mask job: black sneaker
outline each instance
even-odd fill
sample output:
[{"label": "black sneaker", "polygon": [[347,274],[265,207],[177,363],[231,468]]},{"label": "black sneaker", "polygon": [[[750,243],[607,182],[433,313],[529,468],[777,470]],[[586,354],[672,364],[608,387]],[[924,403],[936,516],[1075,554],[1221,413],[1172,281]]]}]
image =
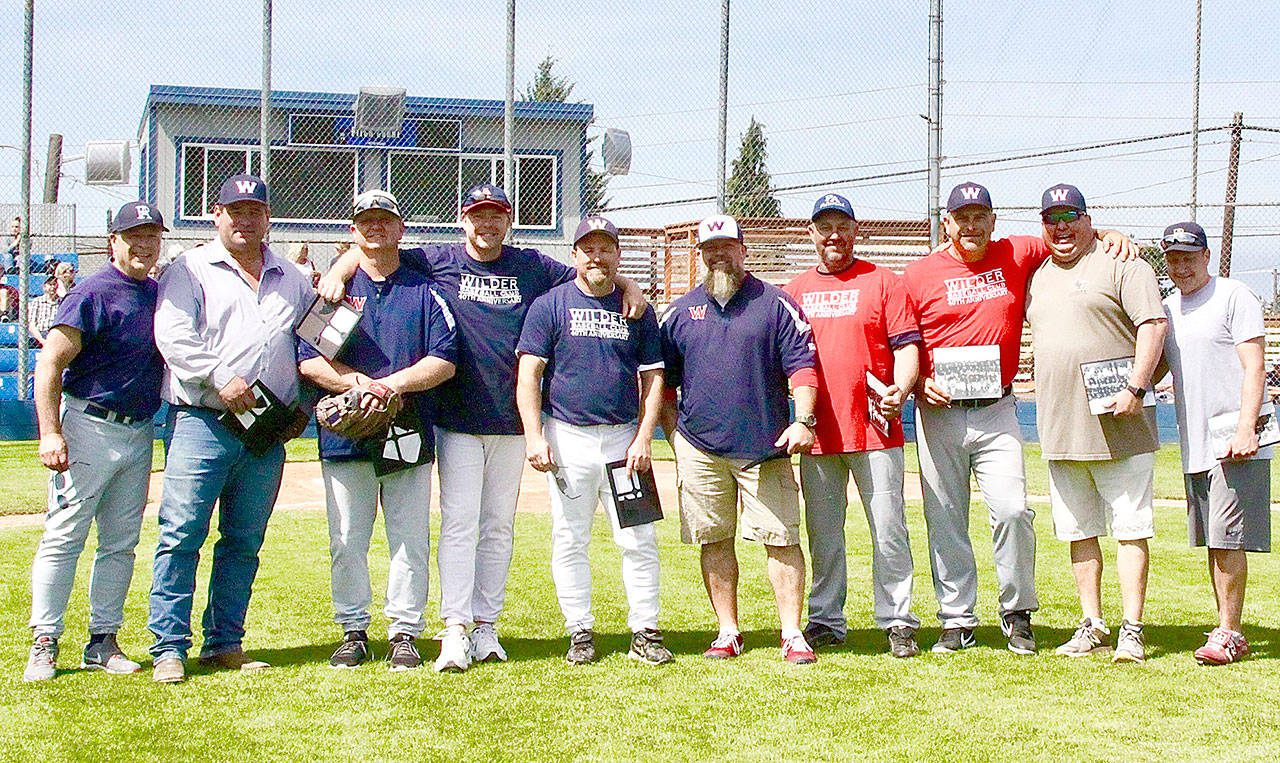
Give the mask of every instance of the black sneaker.
[{"label": "black sneaker", "polygon": [[421,664],[421,659],[414,643],[414,637],[408,634],[401,633],[394,636],[389,643],[388,660],[392,671],[408,670],[418,668]]},{"label": "black sneaker", "polygon": [[1023,655],[1035,654],[1037,650],[1037,645],[1031,625],[1031,616],[1030,611],[1009,611],[1003,615],[1001,625],[1002,633],[1008,638],[1008,649],[1016,654]]},{"label": "black sneaker", "polygon": [[597,658],[592,631],[586,629],[573,632],[570,637],[570,646],[564,658],[571,664],[583,664],[594,662]]},{"label": "black sneaker", "polygon": [[845,639],[827,625],[818,623],[809,623],[804,629],[803,634],[810,647],[817,648],[842,645]]},{"label": "black sneaker", "polygon": [[367,635],[365,631],[349,631],[345,633],[343,642],[330,657],[330,666],[337,668],[353,668],[369,660],[372,656],[368,647]]},{"label": "black sneaker", "polygon": [[972,628],[957,627],[959,628],[947,628],[943,630],[938,640],[932,648],[933,653],[952,653],[975,646],[976,642]]},{"label": "black sneaker", "polygon": [[660,665],[668,663],[674,659],[672,653],[664,646],[661,633],[654,629],[644,629],[633,634],[628,654],[629,658],[652,665]]},{"label": "black sneaker", "polygon": [[915,630],[907,626],[896,626],[888,629],[887,634],[890,654],[897,658],[908,658],[918,655],[920,650],[914,637]]}]

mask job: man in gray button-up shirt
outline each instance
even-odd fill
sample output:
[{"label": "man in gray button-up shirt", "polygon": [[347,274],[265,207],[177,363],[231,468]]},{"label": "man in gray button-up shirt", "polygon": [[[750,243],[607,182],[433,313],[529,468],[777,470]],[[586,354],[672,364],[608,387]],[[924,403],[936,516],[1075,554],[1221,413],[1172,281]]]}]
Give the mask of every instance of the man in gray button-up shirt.
[{"label": "man in gray button-up shirt", "polygon": [[262,243],[270,226],[267,188],[260,178],[241,174],[225,181],[214,209],[217,239],[183,253],[166,271],[160,283],[155,326],[158,347],[167,365],[162,394],[170,404],[166,463],[150,604],[150,628],[155,636],[153,678],[161,682],[181,682],[191,639],[191,614],[199,549],[207,538],[214,504],[220,502],[219,539],[214,549],[200,661],[224,669],[254,669],[268,666],[243,654],[244,622],[266,527],[279,488],[284,458],[282,441],[301,432],[305,417],[262,456],[255,456],[217,417],[225,411],[243,413],[256,405],[251,385],[260,380],[287,406],[298,399],[297,364],[293,329],[313,297],[312,287],[293,265],[275,255]]}]

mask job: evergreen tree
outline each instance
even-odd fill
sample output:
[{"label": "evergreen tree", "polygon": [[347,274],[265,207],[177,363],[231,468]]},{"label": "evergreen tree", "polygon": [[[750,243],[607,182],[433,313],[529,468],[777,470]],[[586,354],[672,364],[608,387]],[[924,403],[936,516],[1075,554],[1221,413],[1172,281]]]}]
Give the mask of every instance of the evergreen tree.
[{"label": "evergreen tree", "polygon": [[[575,86],[567,77],[559,77],[552,71],[557,59],[548,54],[538,65],[534,79],[526,86],[522,100],[563,103],[567,102]],[[605,196],[610,177],[605,172],[597,172],[587,167],[583,178],[584,216],[597,211],[607,206],[609,201]],[[594,148],[590,144],[596,142],[599,138],[588,139],[588,156],[594,153]]]},{"label": "evergreen tree", "polygon": [[739,155],[732,163],[732,173],[726,188],[726,214],[736,217],[781,217],[779,201],[774,197],[769,173],[765,165],[767,156],[767,142],[763,132],[763,126],[752,117],[748,129],[742,137]]}]

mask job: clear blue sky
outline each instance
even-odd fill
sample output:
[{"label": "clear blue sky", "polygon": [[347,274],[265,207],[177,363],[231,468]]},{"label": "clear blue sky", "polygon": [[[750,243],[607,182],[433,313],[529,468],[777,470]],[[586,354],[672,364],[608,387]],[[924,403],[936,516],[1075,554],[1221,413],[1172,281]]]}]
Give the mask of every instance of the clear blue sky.
[{"label": "clear blue sky", "polygon": [[[971,161],[1190,129],[1195,1],[1088,0],[1057,5],[949,0],[944,3],[944,152],[951,161]],[[847,193],[863,217],[924,218],[927,189],[923,176],[840,185],[836,180],[924,167],[926,156],[928,2],[896,3],[733,0],[729,122],[730,158],[751,115],[765,124],[775,186],[815,183]],[[573,97],[594,104],[598,124],[628,129],[635,145],[632,175],[613,180],[609,193],[616,206],[714,194],[719,1],[638,0],[629,4],[518,1],[517,82],[522,87],[543,55],[558,57],[557,72],[577,82]],[[256,88],[260,81],[260,2],[224,2],[216,13],[200,13],[194,4],[174,0],[53,3],[37,0],[34,151],[41,162],[49,132],[64,133],[67,154],[80,153],[85,139],[134,137],[148,87],[154,83]],[[397,3],[395,9],[329,0],[276,0],[273,84],[279,89],[353,92],[364,84],[396,84],[416,96],[502,98],[505,0],[458,3]],[[943,173],[943,195],[953,183],[970,178],[989,185],[998,206],[1035,205],[1043,188],[1061,180],[1078,184],[1094,206],[1185,203],[1190,195],[1190,141],[1184,138]],[[1223,126],[1239,110],[1248,124],[1280,128],[1279,4],[1271,0],[1205,3],[1201,127]],[[22,2],[0,9],[0,84],[5,94],[0,144],[18,145],[21,133]],[[1248,202],[1280,202],[1280,133],[1246,135],[1239,199]],[[1237,218],[1237,269],[1266,269],[1276,265],[1280,207],[1241,210]],[[99,231],[108,210],[132,195],[128,188],[84,188],[82,166],[70,165],[62,199],[79,204],[81,229]],[[1225,182],[1226,134],[1202,135],[1200,200],[1220,204]],[[1095,221],[1149,237],[1186,210],[1098,209]],[[621,224],[652,225],[698,218],[712,208],[703,203],[616,214]],[[18,153],[0,148],[0,202],[18,199]],[[785,215],[804,215],[820,189],[780,193]],[[1034,213],[1003,213],[1000,232],[1035,232]],[[1212,233],[1221,225],[1221,207],[1208,207],[1199,216]]]}]

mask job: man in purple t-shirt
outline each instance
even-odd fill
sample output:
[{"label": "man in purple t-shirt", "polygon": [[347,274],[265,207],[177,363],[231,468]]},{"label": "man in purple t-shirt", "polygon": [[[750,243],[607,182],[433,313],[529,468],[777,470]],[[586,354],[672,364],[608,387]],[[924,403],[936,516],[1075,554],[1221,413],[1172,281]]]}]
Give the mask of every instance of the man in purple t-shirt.
[{"label": "man in purple t-shirt", "polygon": [[584,219],[576,231],[573,255],[577,277],[537,299],[528,312],[517,348],[519,359],[517,401],[524,427],[527,460],[536,470],[548,473],[553,528],[552,574],[571,644],[565,659],[575,665],[596,660],[591,607],[591,573],[587,550],[597,504],[603,503],[622,555],[622,576],[630,610],[627,622],[633,634],[628,657],[650,664],[665,664],[673,659],[657,628],[659,609],[659,555],[653,522],[623,528],[612,490],[609,464],[625,461],[626,473],[650,471],[651,445],[662,397],[662,359],[656,316],[650,307],[638,321],[627,321],[622,315],[622,299],[614,280],[620,261],[618,230],[612,223],[599,216]]},{"label": "man in purple t-shirt", "polygon": [[[768,573],[778,605],[784,658],[799,665],[816,661],[799,627],[805,575],[799,540],[799,491],[790,462],[790,454],[806,452],[813,446],[817,376],[810,329],[796,303],[780,289],[759,280],[745,271],[746,250],[738,223],[731,217],[716,215],[703,220],[698,227],[698,249],[708,270],[702,285],[673,302],[662,318],[662,339],[667,387],[681,391],[678,409],[669,392],[660,419],[676,454],[683,541],[700,544],[703,579],[719,623],[719,634],[704,656],[727,659],[742,653],[743,641],[738,625],[735,538],[741,497],[742,537],[764,544],[768,557]],[[795,399],[795,421],[789,421],[788,381]]]},{"label": "man in purple t-shirt", "polygon": [[122,206],[109,227],[110,265],[74,287],[63,301],[49,330],[35,370],[35,400],[40,434],[39,457],[51,471],[46,526],[32,565],[31,627],[35,636],[23,677],[27,682],[54,678],[60,637],[78,560],[91,526],[96,519],[99,537],[90,582],[90,638],[80,667],[116,674],[136,673],[141,666],[123,654],[115,635],[123,624],[123,607],[134,569],[134,556],[147,495],[153,440],[152,418],[160,404],[162,364],[154,339],[153,318],[158,286],[147,275],[159,254],[165,225],[160,211],[141,200]]}]

